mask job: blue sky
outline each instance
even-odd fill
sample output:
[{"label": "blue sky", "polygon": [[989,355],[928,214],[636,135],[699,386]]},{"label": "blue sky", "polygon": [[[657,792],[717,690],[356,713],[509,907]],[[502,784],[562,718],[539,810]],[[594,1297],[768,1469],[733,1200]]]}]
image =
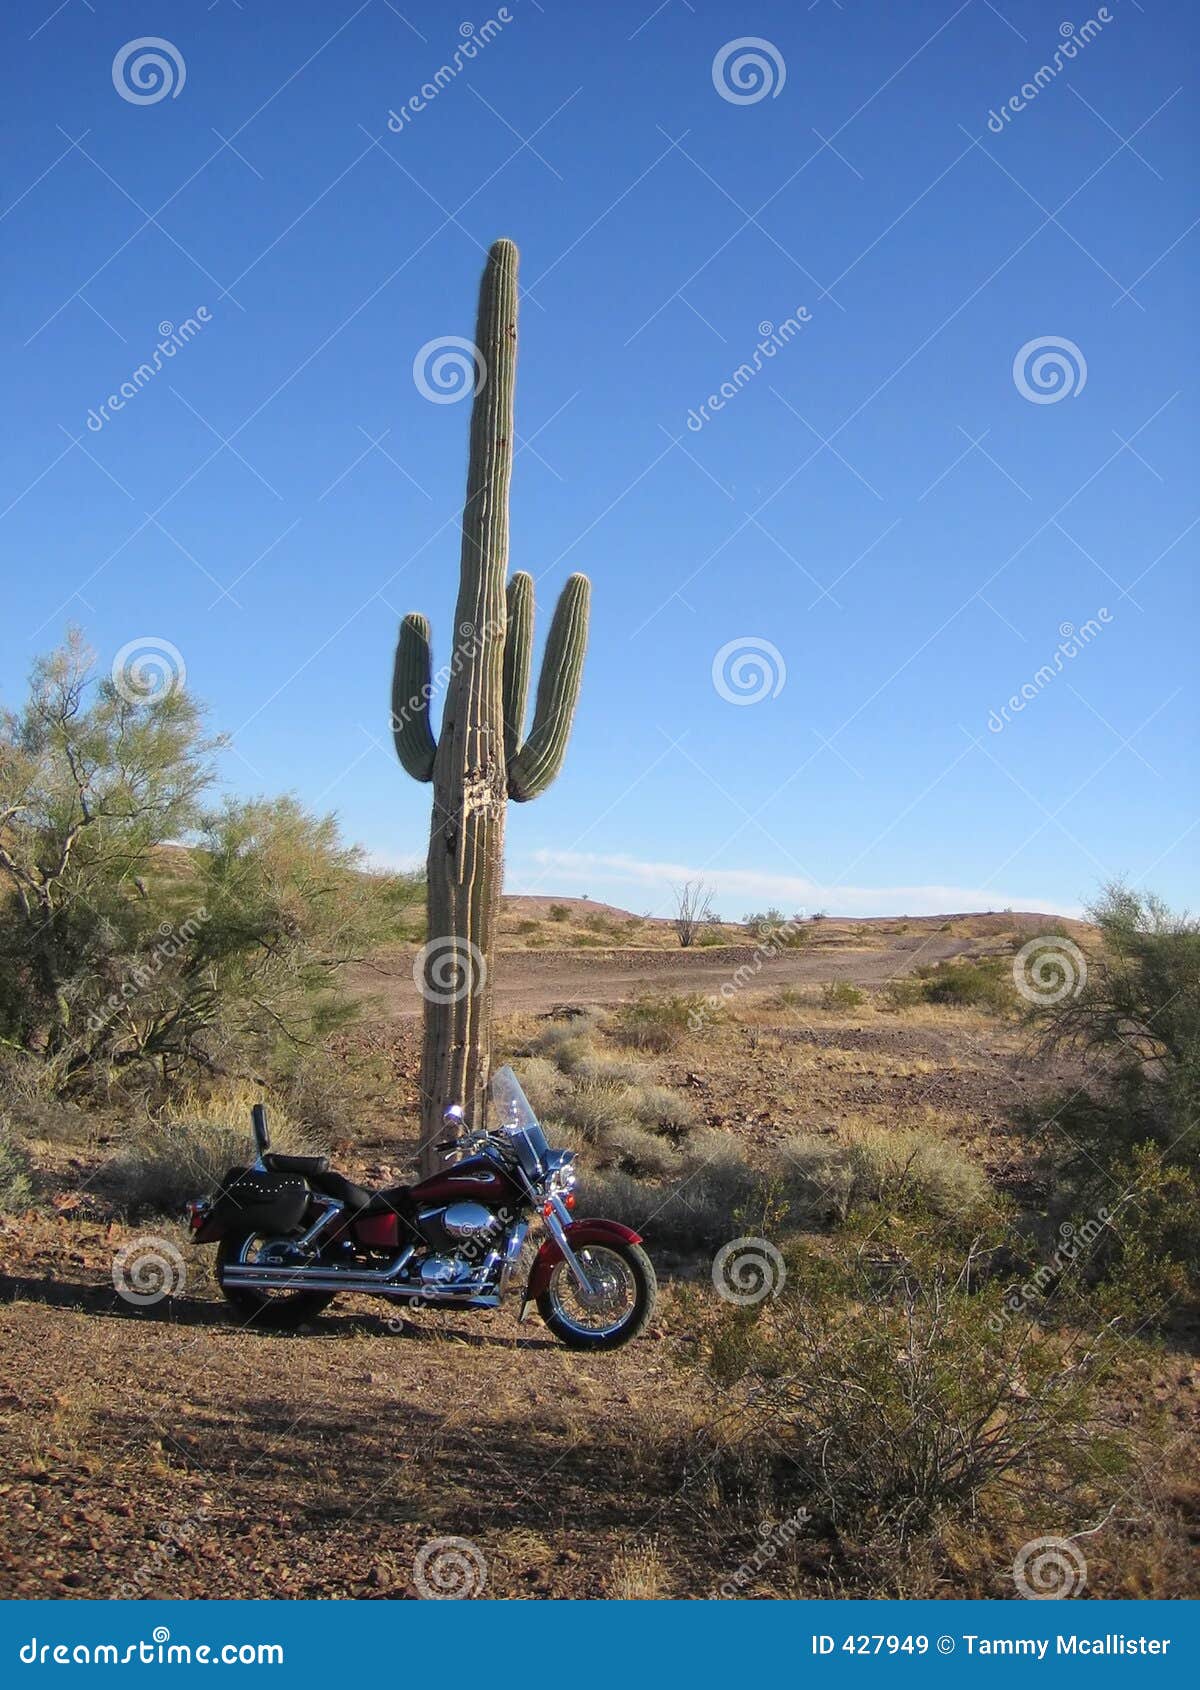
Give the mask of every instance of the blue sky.
[{"label": "blue sky", "polygon": [[[879,914],[996,906],[1075,910],[1111,875],[1151,885],[1179,906],[1195,902],[1195,190],[1190,8],[1148,0],[1051,9],[1032,0],[820,0],[819,4],[529,0],[455,8],[418,1],[31,2],[7,8],[6,347],[11,396],[0,523],[8,586],[0,649],[4,698],[15,701],[32,658],[79,621],[106,665],[133,640],[171,645],[232,744],[221,775],[238,792],[294,790],[385,862],[424,856],[429,794],[402,775],[388,742],[387,693],[398,616],[423,609],[445,656],[455,593],[469,403],[431,403],[414,379],[414,357],[431,341],[470,334],[483,248],[501,234],[521,247],[523,298],[511,563],[537,576],[541,628],[572,569],[593,577],[593,623],[582,701],[565,772],[545,797],[510,811],[508,886],[666,910],[672,881],[703,873],[727,917],[765,904]],[[121,50],[149,36],[170,43],[169,93],[135,102],[117,90]],[[97,409],[187,319],[200,327],[118,413]],[[489,40],[401,125],[387,122],[490,19]],[[1063,361],[1036,384],[1037,340]],[[792,319],[773,357],[754,349]]]}]

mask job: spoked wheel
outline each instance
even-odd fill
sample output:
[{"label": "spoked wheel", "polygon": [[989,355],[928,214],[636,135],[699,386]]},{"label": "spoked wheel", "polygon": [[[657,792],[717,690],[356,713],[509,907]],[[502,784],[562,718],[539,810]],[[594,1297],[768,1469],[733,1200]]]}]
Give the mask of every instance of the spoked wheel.
[{"label": "spoked wheel", "polygon": [[225,1283],[225,1268],[234,1265],[288,1266],[295,1260],[294,1247],[289,1240],[252,1233],[224,1237],[217,1247],[217,1275],[225,1298],[244,1319],[282,1328],[296,1327],[317,1316],[332,1302],[334,1293],[314,1291],[267,1290]]},{"label": "spoked wheel", "polygon": [[555,1265],[546,1289],[537,1298],[538,1309],[547,1327],[570,1348],[600,1350],[618,1347],[640,1334],[649,1321],[657,1296],[657,1282],[652,1264],[644,1250],[635,1244],[591,1244],[580,1247],[576,1255],[593,1289],[584,1293],[565,1260]]}]

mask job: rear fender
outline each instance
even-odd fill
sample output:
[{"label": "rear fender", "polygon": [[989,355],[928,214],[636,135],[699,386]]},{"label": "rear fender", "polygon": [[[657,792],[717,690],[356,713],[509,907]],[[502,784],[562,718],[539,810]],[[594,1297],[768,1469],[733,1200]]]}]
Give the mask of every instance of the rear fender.
[{"label": "rear fender", "polygon": [[[636,1245],[642,1242],[641,1235],[619,1223],[602,1219],[579,1219],[565,1229],[566,1240],[571,1249],[576,1250],[591,1243],[602,1243]],[[531,1302],[547,1289],[553,1269],[563,1258],[559,1245],[551,1238],[546,1237],[533,1263],[525,1295],[525,1303]]]},{"label": "rear fender", "polygon": [[225,1236],[231,1216],[230,1207],[220,1200],[209,1208],[199,1213],[189,1208],[190,1241],[197,1244],[206,1244],[216,1242]]}]

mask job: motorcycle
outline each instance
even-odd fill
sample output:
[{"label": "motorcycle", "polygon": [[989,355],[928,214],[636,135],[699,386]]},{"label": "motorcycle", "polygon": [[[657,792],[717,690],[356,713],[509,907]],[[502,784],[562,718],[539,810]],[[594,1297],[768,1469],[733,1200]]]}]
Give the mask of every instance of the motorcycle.
[{"label": "motorcycle", "polygon": [[371,1192],[331,1169],[327,1157],[288,1156],[271,1150],[264,1105],[251,1109],[257,1156],[252,1165],[229,1170],[216,1194],[187,1204],[192,1241],[217,1244],[217,1277],[227,1300],[241,1318],[294,1327],[317,1316],[339,1292],[367,1293],[399,1306],[483,1310],[498,1307],[520,1257],[533,1218],[539,1219],[546,1235],[532,1264],[518,1318],[525,1321],[532,1304],[555,1336],[574,1349],[606,1350],[624,1344],[645,1330],[658,1292],[654,1270],[637,1233],[614,1221],[575,1218],[576,1152],[551,1147],[512,1069],[504,1066],[492,1077],[488,1125],[466,1132],[463,1111],[454,1104],[444,1114],[455,1135],[437,1146],[440,1152],[458,1151],[458,1159],[418,1183]]}]

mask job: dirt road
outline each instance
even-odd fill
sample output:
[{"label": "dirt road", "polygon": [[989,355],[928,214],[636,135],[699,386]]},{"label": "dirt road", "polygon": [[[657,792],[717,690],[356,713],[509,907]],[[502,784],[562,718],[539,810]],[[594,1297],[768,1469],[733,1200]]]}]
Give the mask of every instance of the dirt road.
[{"label": "dirt road", "polygon": [[[644,991],[718,993],[728,981],[745,990],[775,990],[786,985],[818,985],[839,979],[861,986],[876,986],[921,966],[988,949],[986,942],[934,933],[894,937],[874,947],[812,945],[771,957],[749,945],[685,950],[624,949],[509,951],[499,953],[494,975],[496,1009],[501,1013],[542,1013],[561,1003],[602,1005],[625,1001]],[[418,1016],[422,1001],[412,979],[412,951],[354,971],[348,982],[356,992],[376,999],[376,1016],[384,1021]]]}]

